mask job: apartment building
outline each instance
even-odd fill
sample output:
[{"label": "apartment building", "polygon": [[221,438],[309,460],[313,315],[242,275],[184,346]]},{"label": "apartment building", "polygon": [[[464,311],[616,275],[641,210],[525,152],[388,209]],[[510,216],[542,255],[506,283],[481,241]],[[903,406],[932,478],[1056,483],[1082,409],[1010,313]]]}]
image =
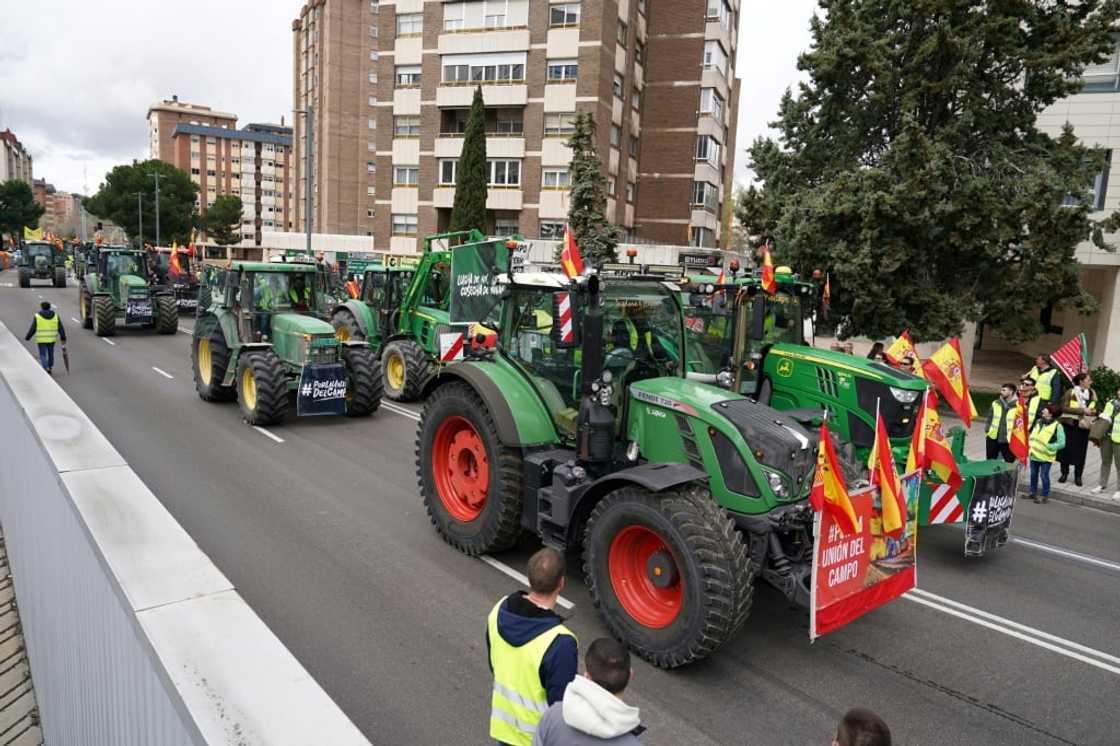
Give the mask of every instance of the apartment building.
[{"label": "apartment building", "polygon": [[216,111],[207,106],[180,102],[177,95],[173,95],[171,99],[165,100],[151,106],[147,112],[150,158],[171,162],[173,158],[173,149],[172,138],[175,127],[180,124],[202,125],[222,128],[235,129],[237,124],[237,115]]},{"label": "apartment building", "polygon": [[[590,0],[559,2],[520,0],[460,0],[449,2],[353,0],[312,0],[294,23],[294,108],[314,107],[314,230],[375,236],[378,247],[393,251],[414,251],[421,236],[448,227],[463,133],[475,88],[481,86],[485,103],[490,180],[487,231],[545,238],[559,238],[568,212],[571,151],[566,145],[577,112],[591,112],[597,124],[597,147],[608,181],[608,218],[620,226],[628,240],[716,247],[722,239],[721,217],[732,179],[738,88],[733,76],[736,51],[738,0]],[[302,227],[304,117],[295,120],[297,229]]]},{"label": "apartment building", "polygon": [[0,183],[12,180],[22,181],[31,186],[33,178],[33,158],[10,129],[5,129],[0,135],[0,178]]}]

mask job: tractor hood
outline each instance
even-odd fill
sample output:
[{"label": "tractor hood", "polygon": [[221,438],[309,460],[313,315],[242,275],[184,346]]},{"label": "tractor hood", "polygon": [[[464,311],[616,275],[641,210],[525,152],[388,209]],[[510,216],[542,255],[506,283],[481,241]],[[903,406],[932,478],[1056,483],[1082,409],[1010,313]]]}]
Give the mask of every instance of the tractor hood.
[{"label": "tractor hood", "polygon": [[122,275],[119,279],[119,285],[120,293],[122,298],[129,296],[131,290],[140,289],[147,290],[147,283],[140,277],[133,275]]},{"label": "tractor hood", "polygon": [[337,362],[339,344],[331,324],[311,316],[294,313],[281,313],[272,317],[272,330],[271,343],[274,351],[282,361],[300,367],[309,362]]},{"label": "tractor hood", "polygon": [[282,334],[305,335],[303,334],[318,335],[325,334],[334,337],[334,329],[330,323],[311,316],[293,313],[282,313],[274,316],[272,320],[272,329],[275,336]]},{"label": "tractor hood", "polygon": [[783,358],[794,363],[804,363],[849,373],[856,377],[869,380],[902,389],[923,392],[928,384],[921,378],[883,363],[841,352],[787,343],[777,343],[770,348],[769,354],[775,357],[777,363]]}]

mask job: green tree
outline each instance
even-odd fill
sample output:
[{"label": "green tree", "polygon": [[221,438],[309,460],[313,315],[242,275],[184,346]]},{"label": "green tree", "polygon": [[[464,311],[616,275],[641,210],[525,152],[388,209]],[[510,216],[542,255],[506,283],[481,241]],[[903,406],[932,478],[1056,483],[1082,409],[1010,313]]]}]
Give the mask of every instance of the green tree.
[{"label": "green tree", "polygon": [[206,232],[210,240],[219,245],[226,246],[239,242],[241,238],[239,229],[242,219],[243,204],[240,196],[228,195],[218,196],[213,205],[207,209],[201,218],[201,226]]},{"label": "green tree", "polygon": [[593,116],[589,113],[581,113],[576,116],[573,133],[567,143],[573,152],[570,168],[571,191],[569,204],[568,221],[582,257],[588,264],[593,265],[616,261],[617,245],[620,231],[605,218],[607,199],[607,181],[594,144],[596,127]]},{"label": "green tree", "polygon": [[1107,60],[1114,46],[1113,30],[1120,16],[1117,0],[980,2],[976,0],[820,0],[821,15],[811,21],[812,44],[797,65],[807,76],[796,97],[787,91],[778,111],[779,142],[760,138],[749,148],[752,166],[765,188],[748,191],[738,202],[738,215],[755,239],[773,238],[776,261],[807,271],[827,268],[833,281],[832,311],[846,335],[888,336],[907,328],[920,340],[935,340],[959,333],[965,321],[983,322],[1014,342],[1041,333],[1036,307],[1058,304],[1090,311],[1096,302],[1079,285],[1075,245],[1089,238],[1103,246],[1102,230],[1116,230],[1117,217],[1093,221],[1089,196],[1093,179],[1104,163],[1101,154],[1080,145],[1070,128],[1055,138],[1037,130],[1036,117],[1047,106],[1078,91],[1085,66]]},{"label": "green tree", "polygon": [[[91,214],[108,219],[120,226],[134,239],[139,239],[141,243],[155,243],[155,174],[160,174],[160,239],[165,245],[174,241],[185,245],[198,221],[194,205],[198,189],[186,172],[158,159],[114,167],[106,176],[97,193],[85,199],[83,204]],[[142,194],[143,236],[139,236],[138,193]]]},{"label": "green tree", "polygon": [[486,153],[485,110],[481,87],[477,86],[467,122],[461,156],[458,161],[456,179],[456,191],[450,221],[450,231],[464,231],[474,229],[485,231],[487,193],[489,177],[489,166]]},{"label": "green tree", "polygon": [[15,180],[10,180],[0,184],[0,232],[5,232],[14,237],[17,241],[22,239],[24,227],[35,228],[38,224],[39,219],[44,212],[44,208],[35,202],[31,188],[26,182]]}]

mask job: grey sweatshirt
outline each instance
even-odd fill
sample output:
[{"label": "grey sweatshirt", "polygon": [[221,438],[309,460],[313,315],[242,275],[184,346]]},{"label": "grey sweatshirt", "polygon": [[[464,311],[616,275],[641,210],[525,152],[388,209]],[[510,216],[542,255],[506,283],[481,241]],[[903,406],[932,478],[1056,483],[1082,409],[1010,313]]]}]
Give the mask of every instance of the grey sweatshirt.
[{"label": "grey sweatshirt", "polygon": [[597,746],[604,743],[613,746],[641,746],[637,736],[644,730],[640,724],[639,709],[626,704],[617,697],[584,676],[577,676],[567,687],[562,701],[551,706],[541,720],[533,739],[532,746]]}]

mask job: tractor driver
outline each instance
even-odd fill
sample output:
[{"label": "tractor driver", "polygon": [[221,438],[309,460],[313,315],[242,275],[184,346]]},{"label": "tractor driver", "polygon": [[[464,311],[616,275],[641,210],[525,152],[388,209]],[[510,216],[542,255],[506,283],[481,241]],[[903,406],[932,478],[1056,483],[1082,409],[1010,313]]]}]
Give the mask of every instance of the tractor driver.
[{"label": "tractor driver", "polygon": [[253,299],[254,316],[258,330],[263,338],[271,335],[271,315],[275,308],[275,295],[268,275],[262,273],[255,276]]},{"label": "tractor driver", "polygon": [[288,294],[288,298],[293,309],[298,312],[309,312],[311,308],[311,288],[307,283],[304,273],[297,273],[292,275]]}]

